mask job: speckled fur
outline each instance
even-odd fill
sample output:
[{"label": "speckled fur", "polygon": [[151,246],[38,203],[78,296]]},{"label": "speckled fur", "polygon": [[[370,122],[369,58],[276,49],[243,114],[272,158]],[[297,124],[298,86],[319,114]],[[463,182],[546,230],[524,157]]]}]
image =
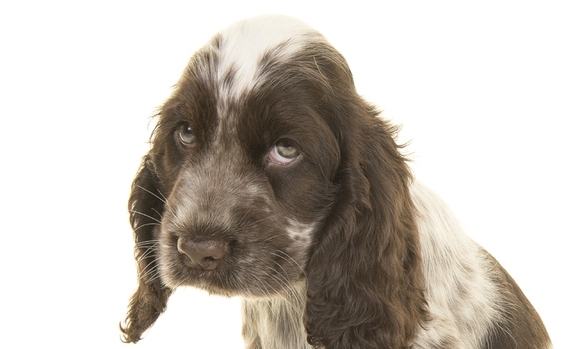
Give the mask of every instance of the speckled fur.
[{"label": "speckled fur", "polygon": [[[192,285],[214,294],[243,297],[243,335],[248,349],[346,349],[350,348],[479,349],[552,348],[541,319],[514,281],[492,257],[464,233],[451,212],[437,196],[413,179],[406,161],[394,139],[398,128],[380,118],[377,110],[357,94],[347,62],[317,31],[290,17],[270,16],[241,21],[221,32],[193,56],[168,101],[162,106],[150,149],[134,181],[129,202],[130,218],[135,235],[139,286],[130,303],[127,319],[121,328],[126,342],[135,342],[155,322],[175,287]],[[197,264],[179,247],[180,241],[217,247],[212,261]],[[271,160],[272,151],[282,144],[297,151],[287,164]],[[193,347],[197,347],[197,329],[193,329]]]}]

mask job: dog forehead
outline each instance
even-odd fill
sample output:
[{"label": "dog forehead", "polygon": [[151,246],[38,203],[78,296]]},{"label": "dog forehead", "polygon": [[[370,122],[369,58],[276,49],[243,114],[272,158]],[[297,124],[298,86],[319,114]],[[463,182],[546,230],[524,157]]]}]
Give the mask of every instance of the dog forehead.
[{"label": "dog forehead", "polygon": [[224,93],[233,98],[237,98],[260,82],[262,63],[263,58],[269,55],[278,60],[285,60],[301,50],[306,43],[321,35],[304,22],[288,16],[277,16],[271,15],[251,18],[236,23],[220,32],[217,37],[219,41],[217,75],[218,81],[223,81],[231,74],[231,84]]}]

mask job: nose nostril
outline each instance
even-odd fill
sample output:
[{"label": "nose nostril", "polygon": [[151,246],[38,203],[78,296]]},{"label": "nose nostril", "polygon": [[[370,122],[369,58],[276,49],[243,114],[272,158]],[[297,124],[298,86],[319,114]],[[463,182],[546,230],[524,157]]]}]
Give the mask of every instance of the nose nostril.
[{"label": "nose nostril", "polygon": [[213,270],[218,266],[220,258],[221,260],[227,251],[227,245],[225,242],[216,240],[210,240],[196,241],[192,239],[184,237],[179,237],[177,244],[178,251],[182,254],[186,264],[191,267],[195,267],[199,266],[205,270]]}]

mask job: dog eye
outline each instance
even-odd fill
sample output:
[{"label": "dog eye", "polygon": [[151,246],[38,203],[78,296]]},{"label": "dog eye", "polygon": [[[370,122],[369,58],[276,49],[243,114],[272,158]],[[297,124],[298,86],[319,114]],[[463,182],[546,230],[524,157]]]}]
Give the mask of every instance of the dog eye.
[{"label": "dog eye", "polygon": [[177,130],[177,133],[178,139],[183,146],[188,147],[192,147],[194,144],[196,140],[195,136],[192,129],[190,125],[186,123],[182,123]]},{"label": "dog eye", "polygon": [[276,144],[271,150],[268,157],[269,161],[273,162],[280,165],[287,165],[291,163],[299,157],[300,153],[295,147],[282,142]]}]

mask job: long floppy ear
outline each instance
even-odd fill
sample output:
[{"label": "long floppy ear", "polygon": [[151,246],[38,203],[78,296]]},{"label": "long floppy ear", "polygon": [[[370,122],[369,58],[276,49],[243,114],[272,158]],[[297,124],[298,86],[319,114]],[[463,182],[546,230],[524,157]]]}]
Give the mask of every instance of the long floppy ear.
[{"label": "long floppy ear", "polygon": [[377,111],[361,102],[349,118],[344,117],[342,122],[347,123],[341,133],[342,161],[337,178],[340,188],[337,201],[316,241],[307,269],[307,302],[305,321],[309,342],[317,348],[407,348],[420,325],[424,325],[427,315],[427,308],[424,296],[424,281],[414,206],[410,198],[409,187],[411,176],[405,160],[393,139],[396,130],[377,117]]},{"label": "long floppy ear", "polygon": [[161,281],[156,260],[156,254],[157,242],[156,237],[160,224],[160,218],[163,212],[165,200],[160,191],[158,179],[154,171],[150,156],[148,154],[143,160],[142,166],[133,182],[128,206],[130,215],[130,220],[135,236],[135,255],[138,271],[138,288],[130,301],[128,312],[124,325],[119,326],[124,336],[123,341],[135,343],[141,339],[142,333],[148,329],[165,309],[167,301],[172,291],[163,285]]}]

